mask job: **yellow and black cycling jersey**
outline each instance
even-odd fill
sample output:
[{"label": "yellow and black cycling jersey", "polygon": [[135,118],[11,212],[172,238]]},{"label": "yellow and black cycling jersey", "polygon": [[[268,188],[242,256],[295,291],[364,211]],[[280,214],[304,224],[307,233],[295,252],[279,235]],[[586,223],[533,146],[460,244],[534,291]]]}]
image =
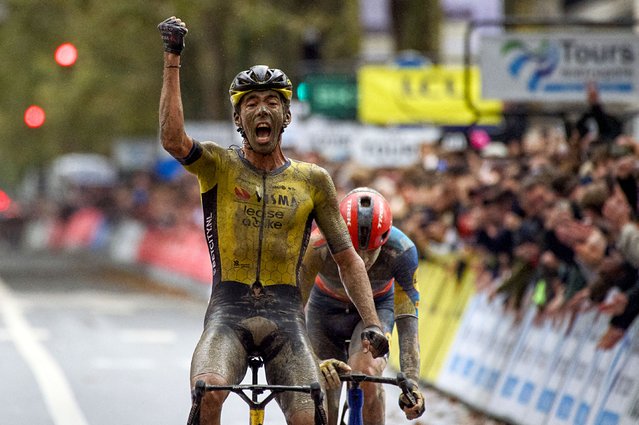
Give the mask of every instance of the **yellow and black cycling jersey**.
[{"label": "yellow and black cycling jersey", "polygon": [[268,172],[255,168],[243,156],[240,148],[224,148],[212,142],[195,142],[194,148],[183,162],[186,169],[197,176],[200,188],[204,215],[204,229],[213,268],[213,284],[223,281],[233,281],[251,285],[257,282],[264,286],[279,284],[298,285],[298,269],[308,241],[313,220],[323,229],[332,252],[339,252],[351,245],[347,230],[338,210],[335,187],[326,170],[314,164],[287,159],[285,164],[278,169]]}]

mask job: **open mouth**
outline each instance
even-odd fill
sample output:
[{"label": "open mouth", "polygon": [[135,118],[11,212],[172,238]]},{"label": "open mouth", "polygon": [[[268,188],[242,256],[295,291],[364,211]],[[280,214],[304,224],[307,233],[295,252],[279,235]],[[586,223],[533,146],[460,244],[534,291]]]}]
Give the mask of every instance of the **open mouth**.
[{"label": "open mouth", "polygon": [[262,123],[257,125],[256,130],[256,135],[258,139],[260,139],[269,138],[271,133],[271,128],[268,124],[264,123]]}]

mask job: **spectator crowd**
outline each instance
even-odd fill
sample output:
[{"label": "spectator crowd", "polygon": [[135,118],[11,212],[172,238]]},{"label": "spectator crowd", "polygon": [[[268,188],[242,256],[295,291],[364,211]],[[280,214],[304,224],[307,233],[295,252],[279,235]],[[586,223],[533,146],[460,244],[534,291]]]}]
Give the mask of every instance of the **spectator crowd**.
[{"label": "spectator crowd", "polygon": [[[369,186],[383,194],[391,204],[394,223],[415,241],[422,259],[447,262],[459,272],[471,269],[476,275],[477,289],[493,295],[505,294],[505,310],[518,316],[532,303],[537,308],[537,321],[574,317],[585,309],[596,308],[611,316],[608,329],[600,338],[598,347],[605,349],[613,348],[639,314],[639,228],[638,223],[639,143],[625,133],[621,121],[605,112],[595,90],[589,91],[589,110],[574,122],[564,119],[560,127],[528,123],[525,114],[510,114],[503,133],[490,135],[492,142],[483,147],[452,148],[442,140],[423,143],[419,163],[407,168],[370,169],[360,167],[354,161],[330,162],[317,153],[286,151],[293,158],[317,163],[330,171],[341,197],[354,187]],[[185,172],[165,181],[149,170],[125,176],[113,187],[79,188],[67,196],[64,204],[42,201],[25,211],[27,217],[64,221],[81,209],[92,208],[104,215],[111,226],[126,220],[178,234],[187,228],[201,231],[202,221],[198,187],[193,177]]]}]

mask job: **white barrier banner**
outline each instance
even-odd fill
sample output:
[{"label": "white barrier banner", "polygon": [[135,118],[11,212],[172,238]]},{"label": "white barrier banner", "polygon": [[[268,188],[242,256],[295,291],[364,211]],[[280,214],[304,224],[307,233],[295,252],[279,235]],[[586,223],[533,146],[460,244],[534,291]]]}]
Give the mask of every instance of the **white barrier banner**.
[{"label": "white barrier banner", "polygon": [[473,404],[479,404],[485,390],[483,387],[483,381],[489,372],[489,368],[486,362],[486,357],[494,348],[494,343],[498,320],[503,316],[503,312],[497,313],[493,307],[487,302],[481,304],[481,314],[475,317],[476,324],[479,329],[474,335],[470,335],[469,339],[476,348],[472,359],[472,367],[468,367],[465,371],[464,376],[467,382],[466,389],[463,396],[465,400]]},{"label": "white barrier banner", "polygon": [[430,127],[415,129],[365,127],[355,135],[353,141],[353,158],[359,165],[372,168],[395,167],[402,167],[414,165],[420,161],[420,150],[422,144],[431,144],[440,137],[440,131]]},{"label": "white barrier banner", "polygon": [[[637,337],[637,326],[633,326],[626,334],[621,342],[611,351],[612,363],[608,369],[604,384],[599,394],[595,410],[590,418],[589,425],[620,425],[625,416],[627,423],[639,423],[639,413],[634,405],[637,400],[632,400],[635,394],[639,395],[639,341]],[[630,421],[634,415],[634,421]]]},{"label": "white barrier banner", "polygon": [[598,392],[604,381],[606,355],[596,347],[598,340],[607,327],[609,317],[596,314],[594,321],[589,333],[586,341],[575,359],[578,369],[575,374],[575,382],[573,382],[576,396],[576,409],[573,416],[570,420],[571,425],[586,425],[589,417],[592,413],[594,403],[597,397]]},{"label": "white barrier banner", "polygon": [[597,349],[597,343],[608,327],[609,317],[592,310],[578,314],[572,322],[567,319],[558,325],[546,320],[541,324],[535,321],[537,306],[530,306],[521,321],[513,321],[510,313],[503,310],[500,301],[489,302],[485,294],[480,293],[470,300],[443,368],[437,379],[436,386],[455,395],[465,402],[520,425],[632,425],[639,424],[639,323],[629,330],[623,340],[610,350]]},{"label": "white barrier banner", "polygon": [[446,361],[442,370],[438,376],[437,383],[437,387],[454,394],[463,394],[467,388],[468,383],[468,379],[475,367],[476,360],[479,352],[479,347],[473,343],[481,332],[480,330],[484,306],[486,302],[485,294],[479,294],[471,299],[461,320],[457,334],[449,352],[448,360]]},{"label": "white barrier banner", "polygon": [[547,336],[543,344],[547,347],[547,355],[543,357],[544,361],[543,367],[544,372],[539,381],[539,389],[534,404],[530,406],[526,417],[529,423],[533,424],[538,423],[547,423],[547,419],[556,402],[559,389],[563,381],[562,375],[565,375],[565,371],[560,369],[560,363],[561,355],[566,343],[566,333],[568,325],[568,320],[563,320],[560,324],[555,324],[548,319],[545,323],[547,331]]},{"label": "white barrier banner", "polygon": [[630,358],[625,367],[622,371],[619,379],[611,391],[613,395],[607,402],[604,408],[608,409],[612,406],[616,406],[622,414],[620,425],[636,425],[639,421],[639,372],[639,333],[639,326],[634,326],[637,328],[634,335]]},{"label": "white barrier banner", "polygon": [[526,346],[529,331],[536,312],[536,306],[528,309],[521,322],[514,322],[511,330],[512,336],[512,348],[505,358],[505,362],[501,371],[500,378],[495,387],[495,391],[489,405],[489,410],[499,416],[503,417],[512,416],[512,412],[516,411],[518,405],[515,396],[523,377],[515,374],[514,369]]},{"label": "white barrier banner", "polygon": [[531,322],[520,354],[515,360],[512,366],[512,375],[516,381],[516,385],[512,388],[515,403],[510,404],[509,416],[515,418],[523,418],[526,412],[533,401],[533,397],[539,385],[539,376],[533,373],[534,370],[540,371],[540,367],[541,357],[546,354],[543,347],[546,334],[546,329],[539,325]]},{"label": "white barrier banner", "polygon": [[[521,422],[526,425],[538,425],[540,422],[539,418],[544,416],[537,412],[536,405],[546,383],[547,373],[552,355],[556,347],[556,340],[552,328],[548,323],[537,324],[533,324],[528,338],[535,341],[535,346],[530,348],[530,357],[523,358],[519,368],[526,377],[518,397],[519,406],[514,416],[522,419]],[[526,367],[525,373],[521,368]]]},{"label": "white barrier banner", "polygon": [[328,120],[321,118],[314,118],[297,124],[296,131],[296,148],[302,151],[319,153],[325,158],[331,161],[344,161],[351,158],[353,141],[355,135],[362,127],[351,122],[335,121]]},{"label": "white barrier banner", "polygon": [[580,388],[575,382],[582,382],[575,378],[576,375],[581,376],[585,373],[586,366],[579,361],[579,355],[587,342],[594,323],[597,317],[595,311],[580,314],[565,335],[565,342],[563,348],[557,361],[557,373],[560,383],[558,390],[556,402],[548,419],[548,425],[553,425],[568,424],[569,419],[573,417],[576,409],[576,398]]},{"label": "white barrier banner", "polygon": [[485,337],[485,343],[478,359],[478,368],[472,382],[473,385],[468,389],[468,396],[476,406],[486,406],[491,399],[500,376],[506,362],[505,357],[511,352],[510,348],[515,343],[510,343],[508,340],[515,336],[512,331],[514,324],[514,315],[505,311],[503,306],[504,300],[499,297],[486,306],[487,310],[487,323],[489,332]]}]

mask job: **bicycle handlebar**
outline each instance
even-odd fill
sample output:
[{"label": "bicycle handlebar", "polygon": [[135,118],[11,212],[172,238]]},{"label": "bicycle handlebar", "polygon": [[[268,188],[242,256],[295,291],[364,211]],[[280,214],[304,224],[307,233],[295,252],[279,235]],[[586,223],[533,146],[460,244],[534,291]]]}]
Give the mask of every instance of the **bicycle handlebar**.
[{"label": "bicycle handlebar", "polygon": [[408,407],[414,406],[417,402],[410,389],[408,378],[402,373],[398,373],[395,378],[362,374],[363,373],[351,373],[347,374],[340,374],[339,377],[342,382],[352,382],[358,385],[362,382],[369,382],[394,385],[400,388],[402,392],[408,401]]},{"label": "bicycle handlebar", "polygon": [[[323,393],[319,382],[314,382],[309,385],[298,386],[276,385],[247,384],[233,385],[206,385],[204,381],[197,380],[193,393],[193,401],[187,424],[188,425],[199,425],[199,414],[201,401],[205,392],[210,391],[229,391],[238,395],[248,404],[251,409],[262,409],[279,393],[289,391],[306,393],[310,394],[315,406],[315,415],[314,420],[316,425],[322,425],[327,423],[326,413],[323,408]],[[260,395],[269,390],[270,394],[260,402],[256,400],[249,398],[245,391],[250,391],[254,395]]]},{"label": "bicycle handlebar", "polygon": [[259,385],[244,384],[240,385],[231,385],[223,386],[219,385],[211,386],[206,386],[205,389],[207,391],[217,391],[221,390],[226,391],[236,392],[249,390],[257,393],[267,391],[267,390],[279,392],[286,391],[290,391],[308,393],[312,393],[312,388],[309,386],[296,386],[274,385]]}]

